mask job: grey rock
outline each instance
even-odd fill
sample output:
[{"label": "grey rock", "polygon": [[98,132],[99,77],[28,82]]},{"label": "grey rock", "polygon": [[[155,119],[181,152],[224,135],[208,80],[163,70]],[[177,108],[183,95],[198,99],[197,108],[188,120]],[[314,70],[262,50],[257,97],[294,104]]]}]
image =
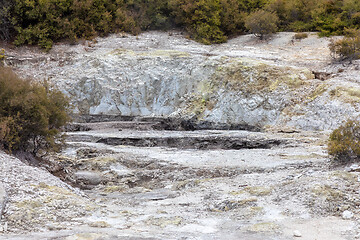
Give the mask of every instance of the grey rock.
[{"label": "grey rock", "polygon": [[4,212],[5,207],[7,200],[7,194],[5,189],[2,183],[0,181],[0,221],[1,219],[1,218]]},{"label": "grey rock", "polygon": [[293,232],[293,236],[296,237],[302,237],[302,235],[300,231],[296,230]]},{"label": "grey rock", "polygon": [[96,185],[100,184],[103,179],[103,178],[101,174],[97,172],[85,171],[79,171],[74,173],[75,178],[77,181],[78,182],[88,185]]},{"label": "grey rock", "polygon": [[351,211],[345,210],[342,214],[342,218],[345,219],[351,219],[354,215]]},{"label": "grey rock", "polygon": [[357,164],[352,164],[347,170],[350,172],[360,172],[360,166]]}]

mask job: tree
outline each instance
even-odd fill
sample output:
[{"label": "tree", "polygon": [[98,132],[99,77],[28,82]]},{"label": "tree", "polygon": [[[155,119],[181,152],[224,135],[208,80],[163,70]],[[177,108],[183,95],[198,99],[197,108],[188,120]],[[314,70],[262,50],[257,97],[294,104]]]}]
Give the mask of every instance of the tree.
[{"label": "tree", "polygon": [[3,40],[10,40],[12,36],[13,26],[11,22],[11,10],[13,6],[13,1],[11,0],[4,0],[0,1],[0,39]]},{"label": "tree", "polygon": [[62,137],[60,128],[68,122],[69,118],[67,112],[69,105],[68,101],[62,93],[58,91],[30,81],[21,79],[14,74],[10,68],[0,67],[0,147],[9,151],[28,151],[35,154],[58,150],[61,145]]},{"label": "tree", "polygon": [[221,19],[220,14],[221,10],[220,1],[218,0],[172,0],[170,4],[177,23],[185,26],[187,30],[191,35],[194,39],[205,44],[217,43],[221,43],[226,41],[226,37],[223,32],[220,28],[221,23]]},{"label": "tree", "polygon": [[278,17],[273,13],[268,12],[264,10],[258,10],[247,17],[245,21],[245,26],[249,31],[262,40],[268,36],[276,32],[277,30]]}]

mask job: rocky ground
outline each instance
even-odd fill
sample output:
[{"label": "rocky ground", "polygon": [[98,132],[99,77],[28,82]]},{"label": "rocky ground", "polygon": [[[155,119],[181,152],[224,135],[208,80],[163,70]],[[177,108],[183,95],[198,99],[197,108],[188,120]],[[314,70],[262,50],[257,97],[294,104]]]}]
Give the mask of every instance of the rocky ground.
[{"label": "rocky ground", "polygon": [[[131,122],[141,130],[126,128],[130,122],[117,122],[82,124],[87,131],[68,132],[67,146],[62,153],[50,158],[46,168],[31,167],[15,158],[1,153],[1,178],[7,193],[7,203],[1,224],[3,233],[0,239],[193,239],[335,239],[354,239],[359,237],[360,175],[360,166],[345,167],[333,165],[326,153],[327,132],[284,131],[273,129],[266,132],[257,132],[218,130],[172,131],[151,129],[155,125]],[[184,138],[193,143],[188,145]],[[238,139],[235,143],[229,140]]]},{"label": "rocky ground", "polygon": [[[139,36],[115,35],[76,45],[58,44],[48,54],[31,47],[15,48],[4,46],[7,54],[6,64],[14,68],[21,76],[49,80],[71,97],[75,112],[82,114],[67,130],[66,148],[60,154],[49,156],[44,164],[21,155],[21,161],[0,151],[0,239],[246,239],[253,240],[322,239],[343,240],[360,238],[360,191],[360,167],[356,165],[336,165],[328,158],[326,147],[329,131],[349,117],[357,117],[360,94],[358,63],[348,64],[332,63],[327,45],[331,39],[318,37],[312,33],[304,40],[293,40],[294,33],[281,33],[267,41],[260,41],[250,35],[241,36],[221,45],[204,46],[185,38],[178,32],[148,32]],[[112,116],[104,114],[119,114],[124,116]]]}]

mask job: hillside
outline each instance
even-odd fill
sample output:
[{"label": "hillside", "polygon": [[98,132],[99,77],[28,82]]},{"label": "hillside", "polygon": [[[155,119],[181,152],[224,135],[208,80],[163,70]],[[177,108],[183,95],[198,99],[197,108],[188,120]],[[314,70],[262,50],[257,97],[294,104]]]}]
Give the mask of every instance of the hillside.
[{"label": "hillside", "polygon": [[268,41],[261,41],[251,35],[237,37],[224,44],[208,46],[199,44],[185,38],[179,33],[148,32],[136,37],[122,34],[100,39],[95,42],[89,41],[73,46],[58,43],[47,55],[34,48],[5,49],[8,54],[7,63],[12,66],[23,76],[39,79],[47,79],[70,97],[74,107],[74,112],[81,114],[116,114],[134,116],[148,116],[179,117],[196,121],[205,121],[217,124],[241,124],[253,127],[293,127],[305,130],[326,130],[333,129],[348,118],[356,117],[359,107],[358,100],[360,96],[359,79],[357,72],[357,62],[350,64],[333,63],[328,48],[329,38],[320,38],[313,32],[308,38],[301,40],[293,40],[294,33],[279,33]]}]

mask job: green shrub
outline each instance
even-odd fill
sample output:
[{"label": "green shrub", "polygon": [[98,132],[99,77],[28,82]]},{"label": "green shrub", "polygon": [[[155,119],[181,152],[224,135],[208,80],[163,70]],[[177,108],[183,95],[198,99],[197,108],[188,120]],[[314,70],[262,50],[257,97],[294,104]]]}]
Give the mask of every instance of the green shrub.
[{"label": "green shrub", "polygon": [[0,2],[0,40],[10,40],[13,30],[13,25],[11,21],[12,15],[11,8],[12,10],[13,5],[13,1],[11,0],[3,0],[1,1]]},{"label": "green shrub", "polygon": [[4,61],[6,57],[5,54],[5,50],[4,49],[0,49],[0,67],[4,65]]},{"label": "green shrub", "polygon": [[307,38],[308,36],[308,34],[306,33],[296,33],[293,38],[297,40],[301,40]]},{"label": "green shrub", "polygon": [[308,31],[313,30],[312,23],[313,19],[312,14],[313,9],[316,9],[318,3],[323,0],[270,0],[268,5],[265,8],[265,10],[275,13],[278,17],[279,21],[278,25],[281,31]]},{"label": "green shrub", "polygon": [[345,162],[355,160],[359,160],[360,156],[360,121],[348,120],[345,124],[336,129],[331,133],[328,143],[328,152],[334,159],[338,161]]},{"label": "green shrub", "polygon": [[221,24],[220,15],[221,8],[219,0],[173,0],[171,2],[171,6],[175,19],[178,24],[185,25],[185,27],[194,39],[205,44],[217,43],[221,43],[226,41],[226,37],[220,27]]},{"label": "green shrub", "polygon": [[245,25],[248,30],[256,36],[262,39],[276,32],[277,30],[278,17],[273,13],[268,12],[263,10],[258,10],[247,17],[245,21]]},{"label": "green shrub", "polygon": [[[268,30],[278,27],[280,31],[319,31],[321,36],[326,36],[343,34],[346,28],[360,28],[360,0],[354,0],[40,0],[0,0],[0,39],[13,40],[16,45],[31,44],[36,44],[48,50],[52,47],[53,42],[65,39],[75,42],[80,38],[90,39],[97,36],[104,36],[108,34],[124,31],[136,34],[148,30],[167,30],[175,26],[186,29],[191,37],[196,40],[207,44],[225,42],[227,37],[243,33],[246,29],[245,22],[247,18],[248,30],[257,21],[258,26],[261,21],[271,20],[264,28]],[[259,37],[265,37],[268,33],[262,34],[259,29],[256,33]],[[258,11],[263,11],[267,16],[260,16]],[[259,19],[252,18],[257,12]]]},{"label": "green shrub", "polygon": [[69,118],[67,112],[69,105],[67,100],[62,93],[56,90],[50,90],[46,85],[45,87],[40,84],[21,79],[14,74],[11,69],[2,67],[0,69],[0,146],[4,149],[10,151],[29,151],[35,154],[58,150],[61,145],[62,137],[60,133],[60,128],[68,122]]},{"label": "green shrub", "polygon": [[347,30],[347,36],[341,39],[337,40],[332,40],[329,45],[329,50],[330,48],[331,55],[334,59],[342,61],[347,60],[351,61],[353,60],[360,59],[360,30]]}]

